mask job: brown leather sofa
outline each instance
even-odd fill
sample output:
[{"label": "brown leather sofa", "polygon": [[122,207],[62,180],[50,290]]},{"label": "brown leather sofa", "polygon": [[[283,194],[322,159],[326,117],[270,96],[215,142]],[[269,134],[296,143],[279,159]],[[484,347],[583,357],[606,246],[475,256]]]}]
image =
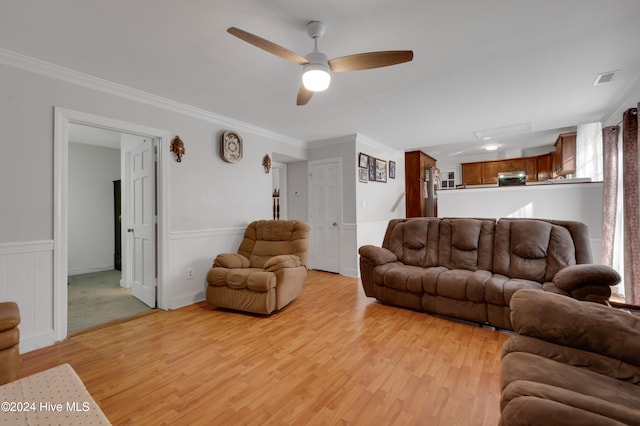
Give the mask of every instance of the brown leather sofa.
[{"label": "brown leather sofa", "polygon": [[308,255],[309,224],[293,220],[262,220],[249,223],[237,253],[228,253],[217,255],[207,277],[206,302],[212,307],[219,307],[261,314],[269,314],[282,308],[299,296],[307,275]]},{"label": "brown leather sofa", "polygon": [[522,425],[640,425],[640,316],[604,305],[581,301],[546,292],[520,289],[511,299],[511,317],[516,335],[505,342],[502,352],[501,379],[502,385],[500,426]]},{"label": "brown leather sofa", "polygon": [[580,222],[533,219],[411,218],[390,220],[381,247],[366,245],[359,248],[361,279],[365,294],[387,304],[482,323],[505,329],[511,329],[509,301],[518,289],[528,288],[567,295],[578,299],[602,302],[611,296],[610,286],[619,283],[620,277],[616,271],[603,265],[591,264],[592,259],[587,226]]},{"label": "brown leather sofa", "polygon": [[20,322],[20,315],[18,305],[14,302],[0,302],[0,385],[13,381],[18,377],[19,357],[19,330],[17,326]]}]

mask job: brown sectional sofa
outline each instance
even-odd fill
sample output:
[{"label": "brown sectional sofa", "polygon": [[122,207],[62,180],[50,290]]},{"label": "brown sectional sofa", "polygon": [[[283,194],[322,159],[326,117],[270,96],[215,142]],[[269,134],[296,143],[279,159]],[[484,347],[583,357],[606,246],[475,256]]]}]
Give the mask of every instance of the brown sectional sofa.
[{"label": "brown sectional sofa", "polygon": [[500,426],[527,425],[640,425],[640,317],[611,307],[538,291],[520,290],[511,298],[511,317],[516,335],[507,340],[502,349],[501,381],[502,385]]},{"label": "brown sectional sofa", "polygon": [[387,304],[482,323],[505,329],[512,329],[509,303],[512,296],[519,289],[527,288],[567,295],[577,299],[602,302],[611,296],[610,286],[618,283],[620,278],[616,271],[603,265],[593,265],[587,226],[581,222],[534,219],[439,218],[411,218],[390,220],[381,247],[366,245],[359,248],[361,279],[365,294]]}]

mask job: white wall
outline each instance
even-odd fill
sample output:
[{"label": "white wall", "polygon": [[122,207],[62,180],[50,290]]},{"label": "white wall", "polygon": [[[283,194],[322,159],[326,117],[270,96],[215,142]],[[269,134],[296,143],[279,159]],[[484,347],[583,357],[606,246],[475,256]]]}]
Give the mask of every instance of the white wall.
[{"label": "white wall", "polygon": [[[163,130],[180,137],[185,143],[186,151],[181,164],[171,159],[168,210],[171,266],[164,285],[170,309],[203,299],[206,274],[216,253],[236,250],[244,228],[252,220],[271,217],[271,175],[265,174],[261,163],[264,155],[278,153],[292,159],[306,160],[307,149],[304,143],[243,123],[36,61],[0,52],[0,115],[5,143],[0,161],[0,177],[5,184],[0,189],[3,206],[0,233],[0,300],[14,300],[19,304],[23,320],[21,326],[21,350],[26,351],[53,343],[53,319],[56,309],[52,287],[53,265],[54,154],[53,134],[54,106]],[[230,128],[237,131],[244,137],[244,159],[236,164],[225,163],[219,156],[219,135]],[[186,267],[194,268],[194,279],[187,280]],[[169,150],[169,146],[161,146],[160,150]]]},{"label": "white wall", "polygon": [[358,167],[353,175],[356,183],[357,191],[356,204],[358,233],[357,238],[357,247],[369,244],[381,246],[389,219],[404,217],[406,212],[404,151],[393,150],[362,135],[358,135],[356,143],[356,156],[361,152],[374,157],[387,161],[387,170],[390,160],[395,162],[396,171],[395,180],[388,177],[386,183],[374,182],[363,183],[359,181]]},{"label": "white wall", "polygon": [[68,274],[72,275],[104,270],[114,269],[114,191],[113,181],[120,179],[120,151],[116,149],[78,143],[69,143],[69,180],[68,195],[69,217],[68,240]]},{"label": "white wall", "polygon": [[482,217],[489,218],[516,217],[579,221],[585,223],[589,228],[593,259],[594,263],[600,263],[602,248],[602,183],[547,184],[507,187],[478,188],[444,191],[438,191],[438,199],[439,217]]},{"label": "white wall", "polygon": [[[341,274],[349,276],[359,276],[359,264],[358,247],[367,244],[381,245],[388,222],[391,218],[404,217],[405,211],[404,196],[404,151],[394,150],[361,134],[354,134],[332,139],[312,142],[309,148],[309,161],[340,157],[342,161],[343,196],[342,201],[343,207],[341,229]],[[387,170],[389,161],[396,161],[396,179],[388,178],[386,183],[378,182],[360,183],[359,178],[358,157],[360,152],[387,161]],[[294,172],[301,179],[307,180],[307,170],[301,167]],[[299,187],[301,191],[307,191],[306,185],[304,189],[297,181],[289,187]],[[289,175],[293,174],[290,166]]]}]

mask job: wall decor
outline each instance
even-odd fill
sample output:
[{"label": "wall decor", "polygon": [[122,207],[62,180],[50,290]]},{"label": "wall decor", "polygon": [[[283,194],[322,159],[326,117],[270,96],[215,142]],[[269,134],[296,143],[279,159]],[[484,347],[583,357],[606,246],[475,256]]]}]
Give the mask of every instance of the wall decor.
[{"label": "wall decor", "polygon": [[387,182],[387,163],[385,160],[381,160],[376,158],[375,161],[375,172],[376,182]]},{"label": "wall decor", "polygon": [[172,141],[170,147],[170,152],[174,152],[176,154],[177,158],[176,162],[181,162],[182,160],[182,156],[184,155],[185,151],[184,144],[183,142],[177,134],[174,139]]},{"label": "wall decor", "polygon": [[265,154],[262,161],[262,165],[266,174],[268,174],[271,168],[271,160],[268,154]]},{"label": "wall decor", "polygon": [[396,163],[393,161],[389,161],[389,178],[394,179],[395,179],[396,175]]},{"label": "wall decor", "polygon": [[226,131],[221,135],[220,148],[220,152],[222,159],[230,163],[235,163],[241,160],[243,156],[243,144],[241,136],[237,133],[232,131]]},{"label": "wall decor", "polygon": [[369,180],[369,173],[368,168],[359,168],[359,181],[363,183],[367,183]]},{"label": "wall decor", "polygon": [[369,181],[374,181],[376,180],[375,169],[375,158],[371,157],[369,157],[368,163],[369,163],[368,167],[369,177]]},{"label": "wall decor", "polygon": [[369,167],[369,157],[368,155],[363,153],[359,153],[359,167],[361,168],[365,168],[365,169]]}]

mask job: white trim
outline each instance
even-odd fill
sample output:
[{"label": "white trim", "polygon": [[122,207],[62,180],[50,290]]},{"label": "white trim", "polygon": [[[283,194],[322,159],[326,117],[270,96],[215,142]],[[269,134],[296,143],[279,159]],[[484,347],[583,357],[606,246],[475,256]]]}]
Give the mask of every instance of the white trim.
[{"label": "white trim", "polygon": [[218,124],[241,131],[245,131],[251,133],[291,145],[298,148],[306,148],[306,144],[302,141],[262,128],[237,120],[169,99],[165,98],[86,74],[14,52],[0,48],[0,63],[9,66],[88,88],[132,100],[166,110],[189,116],[198,119]]},{"label": "white trim", "polygon": [[55,334],[52,330],[44,333],[23,338],[21,335],[19,346],[19,351],[21,354],[29,352],[45,347],[53,345],[56,341]]},{"label": "white trim", "polygon": [[0,243],[0,255],[7,255],[29,253],[49,251],[53,251],[54,247],[53,240],[44,240],[42,241],[19,242],[9,243]]},{"label": "white trim", "polygon": [[169,275],[169,204],[169,185],[170,179],[169,154],[170,135],[167,131],[58,107],[54,107],[54,253],[53,312],[54,340],[59,341],[67,338],[67,307],[68,227],[68,145],[69,125],[73,123],[98,127],[119,132],[160,139],[157,168],[158,240],[158,288],[157,303],[159,308],[168,310],[169,302],[166,279]]}]

